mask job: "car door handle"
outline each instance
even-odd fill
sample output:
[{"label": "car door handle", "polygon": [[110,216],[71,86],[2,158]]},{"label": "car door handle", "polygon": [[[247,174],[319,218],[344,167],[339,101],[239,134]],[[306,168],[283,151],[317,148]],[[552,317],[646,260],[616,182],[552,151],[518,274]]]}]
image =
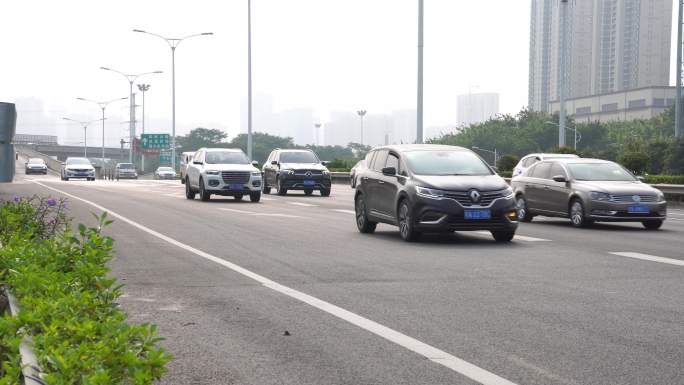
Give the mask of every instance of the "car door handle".
[{"label": "car door handle", "polygon": [[379,185],[380,184],[384,184],[385,182],[381,180],[378,180]]},{"label": "car door handle", "polygon": [[545,191],[546,190],[550,190],[551,188],[548,186],[544,186]]}]

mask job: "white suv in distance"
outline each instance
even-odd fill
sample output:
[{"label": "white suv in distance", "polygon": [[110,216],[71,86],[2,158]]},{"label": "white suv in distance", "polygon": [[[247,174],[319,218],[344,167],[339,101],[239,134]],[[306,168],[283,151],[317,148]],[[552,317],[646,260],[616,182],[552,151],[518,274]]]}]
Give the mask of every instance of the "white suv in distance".
[{"label": "white suv in distance", "polygon": [[71,178],[83,178],[91,181],[95,181],[95,170],[91,163],[87,158],[77,157],[68,157],[62,167],[61,174],[61,179],[67,181]]},{"label": "white suv in distance", "polygon": [[185,177],[186,199],[194,199],[198,192],[202,201],[208,201],[212,195],[232,196],[237,200],[241,200],[244,195],[249,195],[252,202],[260,202],[262,181],[261,172],[256,168],[257,162],[250,162],[242,150],[238,149],[212,148],[201,148],[194,154],[192,161],[188,163]]},{"label": "white suv in distance", "polygon": [[517,165],[513,168],[512,177],[515,177],[521,175],[529,168],[533,165],[541,161],[553,159],[579,158],[579,156],[574,154],[566,154],[544,153],[536,153],[532,154],[529,154],[521,158]]}]

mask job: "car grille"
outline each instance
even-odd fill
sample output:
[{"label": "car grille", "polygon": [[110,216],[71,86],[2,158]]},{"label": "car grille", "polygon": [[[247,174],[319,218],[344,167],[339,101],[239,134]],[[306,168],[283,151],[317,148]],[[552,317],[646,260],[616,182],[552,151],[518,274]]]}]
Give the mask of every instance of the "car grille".
[{"label": "car grille", "polygon": [[68,171],[80,173],[85,173],[91,171],[90,169],[71,169]]},{"label": "car grille", "polygon": [[[611,195],[611,201],[618,203],[637,203],[641,202],[648,203],[652,203],[657,201],[657,197],[654,195],[649,195],[632,194],[628,195]],[[639,201],[637,202],[633,199],[634,195],[639,197]]]},{"label": "car grille", "polygon": [[447,197],[455,200],[460,204],[465,207],[476,206],[488,206],[496,199],[503,197],[505,192],[505,190],[501,191],[478,192],[481,194],[479,203],[473,203],[469,195],[469,191],[463,192],[450,192],[445,195]]},{"label": "car grille", "polygon": [[221,173],[224,183],[233,184],[244,184],[248,182],[250,178],[250,172],[244,172],[224,171]]},{"label": "car grille", "polygon": [[318,176],[322,175],[322,171],[320,170],[295,170],[295,175],[298,176],[303,177],[307,176],[307,172],[311,172],[311,176]]}]

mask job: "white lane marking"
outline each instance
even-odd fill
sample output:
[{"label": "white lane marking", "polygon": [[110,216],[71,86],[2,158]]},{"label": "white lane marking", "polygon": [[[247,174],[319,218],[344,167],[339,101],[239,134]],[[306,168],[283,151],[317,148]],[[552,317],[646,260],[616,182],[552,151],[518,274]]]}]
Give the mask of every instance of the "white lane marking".
[{"label": "white lane marking", "polygon": [[337,209],[332,209],[331,211],[339,212],[341,213],[354,214],[355,216],[356,212],[353,210]]},{"label": "white lane marking", "polygon": [[217,257],[176,240],[125,217],[95,203],[41,183],[34,180],[34,183],[90,205],[122,221],[151,235],[205,259],[221,265],[256,281],[264,286],[305,303],[359,327],[446,367],[484,385],[516,385],[516,384],[484,369],[425,343],[330,303],[278,283],[226,260]]},{"label": "white lane marking", "polygon": [[684,216],[684,213],[678,213],[668,212],[669,215]]},{"label": "white lane marking", "polygon": [[238,213],[243,214],[247,214],[251,215],[256,214],[255,212],[251,211],[242,210],[225,208],[220,208],[220,210],[230,212]]},{"label": "white lane marking", "polygon": [[684,266],[684,260],[680,260],[668,258],[661,257],[645,254],[633,252],[610,252],[610,254],[620,256],[637,259],[674,265],[680,266]]},{"label": "white lane marking", "polygon": [[[514,240],[518,240],[530,242],[549,242],[552,240],[525,236],[516,234],[514,238]],[[491,236],[491,233],[488,231],[475,231],[476,234],[486,235]]]},{"label": "white lane marking", "polygon": [[287,202],[288,204],[293,205],[304,207],[317,207],[317,205],[305,203],[297,202]]},{"label": "white lane marking", "polygon": [[261,199],[261,200],[266,201],[275,201],[276,199],[271,198],[267,198],[262,196]]},{"label": "white lane marking", "polygon": [[680,221],[684,221],[684,218],[667,218],[667,220]]},{"label": "white lane marking", "polygon": [[303,218],[300,216],[286,214],[274,213],[254,213],[253,216],[262,216],[273,217],[292,218]]}]

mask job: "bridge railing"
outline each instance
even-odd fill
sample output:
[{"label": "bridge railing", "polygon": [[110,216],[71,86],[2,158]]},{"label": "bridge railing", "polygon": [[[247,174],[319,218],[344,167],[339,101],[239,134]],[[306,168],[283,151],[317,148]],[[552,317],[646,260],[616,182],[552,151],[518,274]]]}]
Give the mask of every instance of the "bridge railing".
[{"label": "bridge railing", "polygon": [[38,152],[34,150],[29,146],[18,144],[15,146],[15,150],[20,154],[28,158],[39,158],[44,160],[49,170],[57,173],[61,173],[62,162],[51,157],[45,154]]}]

